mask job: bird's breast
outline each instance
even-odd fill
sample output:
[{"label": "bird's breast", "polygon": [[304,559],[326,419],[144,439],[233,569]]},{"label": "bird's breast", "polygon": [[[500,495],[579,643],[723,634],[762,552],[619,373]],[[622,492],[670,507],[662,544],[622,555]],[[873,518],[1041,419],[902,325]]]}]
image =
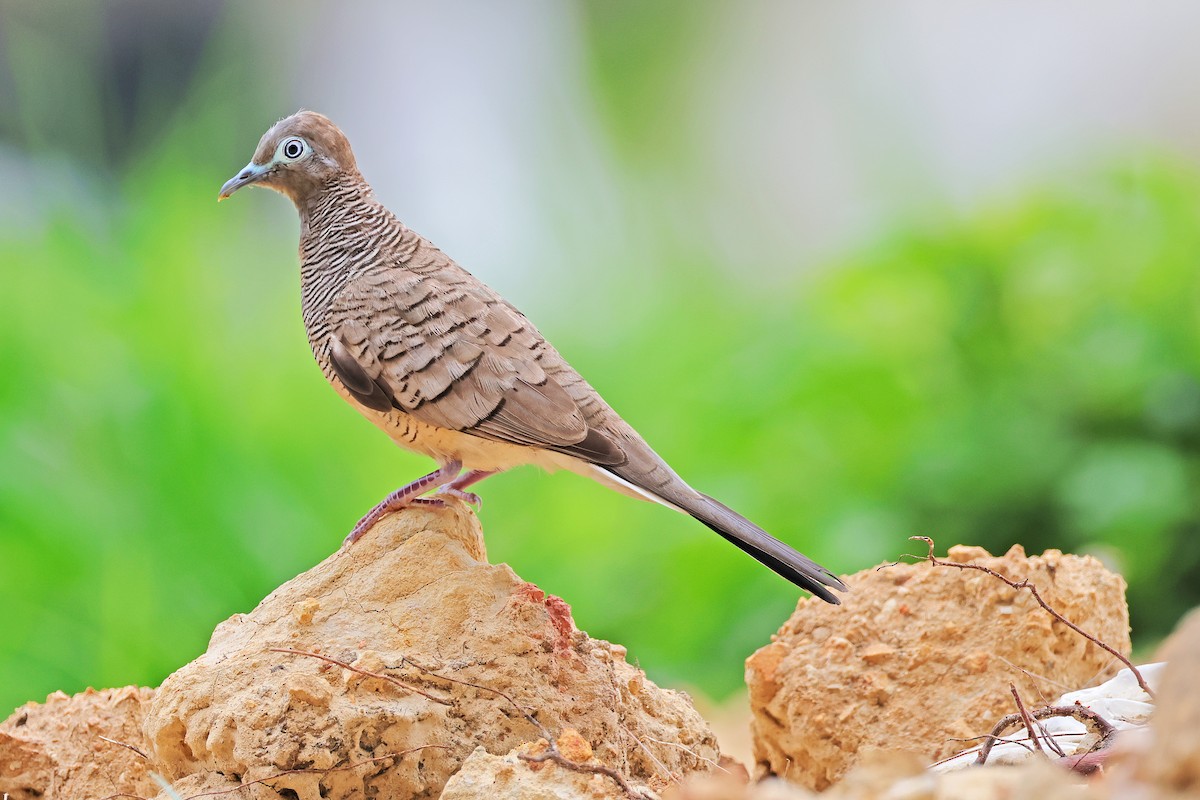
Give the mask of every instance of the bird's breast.
[{"label": "bird's breast", "polygon": [[370,408],[357,401],[334,373],[327,356],[323,362],[318,355],[318,361],[327,380],[337,393],[369,421],[385,433],[398,445],[405,449],[425,455],[439,463],[458,460],[465,470],[501,471],[531,463],[552,472],[562,466],[560,458],[551,452],[524,446],[518,446],[428,424],[399,409],[382,412]]}]

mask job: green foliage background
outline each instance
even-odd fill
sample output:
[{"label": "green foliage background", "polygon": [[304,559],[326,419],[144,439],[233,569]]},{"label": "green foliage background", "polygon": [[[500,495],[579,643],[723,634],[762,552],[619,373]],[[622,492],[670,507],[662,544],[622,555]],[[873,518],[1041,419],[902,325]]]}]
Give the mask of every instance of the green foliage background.
[{"label": "green foliage background", "polygon": [[[644,261],[573,279],[563,312],[541,328],[688,479],[839,572],[853,572],[913,549],[905,539],[914,533],[1001,550],[1011,545],[1100,553],[1127,576],[1135,636],[1153,640],[1200,599],[1200,272],[1200,175],[1165,153],[1116,170],[1100,162],[1088,176],[1056,177],[970,216],[934,215],[852,248],[817,272],[750,284],[734,280],[700,243],[663,232]],[[354,520],[390,489],[430,466],[391,445],[328,390],[311,361],[299,321],[293,214],[278,197],[214,204],[215,189],[251,152],[272,82],[245,89],[236,36],[221,29],[185,99],[162,127],[123,162],[54,173],[28,114],[15,130],[50,177],[27,201],[28,215],[0,221],[0,267],[3,271],[0,410],[0,710],[59,689],[156,682],[202,650],[212,627],[331,552]],[[625,644],[656,680],[722,696],[741,684],[741,661],[790,614],[797,593],[693,522],[571,477],[517,470],[484,483],[482,516],[492,556],[572,603],[581,628]],[[670,134],[645,122],[657,83],[628,76],[630,58],[648,68],[671,55],[616,36],[603,12],[595,12],[590,29],[597,106],[631,174]],[[629,205],[644,210],[631,179]]]}]

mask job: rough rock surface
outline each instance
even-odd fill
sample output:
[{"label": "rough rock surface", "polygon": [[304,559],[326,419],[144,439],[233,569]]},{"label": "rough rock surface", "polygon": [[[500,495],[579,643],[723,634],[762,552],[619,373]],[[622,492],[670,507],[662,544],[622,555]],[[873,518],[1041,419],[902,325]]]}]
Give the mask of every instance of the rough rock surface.
[{"label": "rough rock surface", "polygon": [[[501,756],[490,754],[482,748],[476,748],[446,785],[440,800],[585,800],[624,800],[628,795],[612,776],[572,768],[552,762],[530,762],[520,756],[540,756],[548,750],[547,741],[540,740]],[[579,765],[600,765],[587,744],[572,730],[557,742],[560,754]],[[643,790],[630,785],[633,791]]]},{"label": "rough rock surface", "polygon": [[1150,722],[1151,736],[1137,768],[1138,777],[1159,789],[1158,797],[1200,797],[1200,676],[1200,608],[1187,615],[1170,638],[1167,664],[1163,670],[1157,698],[1157,708]]},{"label": "rough rock surface", "polygon": [[[998,718],[1014,710],[1008,684],[1013,682],[1030,705],[1106,679],[1121,665],[1110,655],[1046,614],[1026,591],[1016,591],[982,572],[918,563],[866,570],[847,579],[852,588],[840,608],[806,598],[770,643],[747,660],[755,756],[759,773],[779,775],[810,788],[825,789],[849,770],[859,752],[870,747],[915,750],[931,761],[956,753],[965,746],[949,739],[985,734]],[[983,564],[1014,580],[1031,579],[1046,600],[1064,616],[1125,654],[1130,649],[1125,582],[1092,558],[1066,555],[1054,550],[1029,558],[1019,546],[996,559],[980,548],[953,547],[946,560]]]},{"label": "rough rock surface", "polygon": [[[577,728],[603,762],[635,780],[649,783],[706,766],[719,755],[714,737],[684,694],[658,688],[625,661],[623,648],[592,639],[575,628],[568,605],[521,580],[505,565],[487,564],[477,520],[463,507],[453,502],[445,508],[415,507],[385,519],[352,547],[344,549],[276,590],[249,614],[235,616],[216,628],[207,652],[169,677],[156,693],[144,727],[157,767],[174,781],[189,776],[193,786],[224,775],[247,782],[278,776],[254,788],[254,796],[306,800],[374,797],[433,798],[476,747],[503,754],[550,731]],[[321,655],[347,666],[276,648]],[[541,729],[524,716],[535,715]]]},{"label": "rough rock surface", "polygon": [[897,800],[901,798],[928,800],[1070,800],[1097,797],[1085,780],[1063,768],[1042,760],[1014,766],[987,766],[940,774],[924,770],[925,758],[919,754],[894,751],[867,751],[859,764],[840,783],[821,795],[822,800]]},{"label": "rough rock surface", "polygon": [[29,703],[17,709],[0,727],[0,795],[11,799],[104,797],[119,793],[135,796],[152,796],[160,790],[148,773],[146,759],[130,748],[147,749],[141,730],[142,718],[154,690],[134,687],[96,691],[92,689],[70,697],[60,692],[50,695],[44,704]]},{"label": "rough rock surface", "polygon": [[[819,797],[823,800],[1067,800],[1111,797],[1105,788],[1044,761],[1013,766],[981,767],[953,773],[938,774],[923,770],[924,757],[897,751],[867,752],[860,763],[839,783],[819,795],[791,783],[776,779],[748,785],[711,775],[692,778],[664,793],[663,800],[814,800]],[[584,800],[584,795],[575,795],[576,800]]]}]

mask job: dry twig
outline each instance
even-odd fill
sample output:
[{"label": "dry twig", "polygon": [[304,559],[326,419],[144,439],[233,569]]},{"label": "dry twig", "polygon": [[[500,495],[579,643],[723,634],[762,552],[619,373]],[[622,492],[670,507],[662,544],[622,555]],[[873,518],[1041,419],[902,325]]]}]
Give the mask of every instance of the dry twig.
[{"label": "dry twig", "polygon": [[[548,751],[537,756],[518,753],[521,759],[533,763],[552,761],[572,771],[603,775],[612,779],[631,800],[653,800],[649,796],[636,790],[622,774],[606,765],[577,762],[566,757],[558,749],[553,735],[535,716],[504,691],[488,686],[445,675],[424,667],[409,658],[405,658],[404,662],[429,677],[491,693],[505,700],[536,728],[548,745]],[[313,657],[370,677],[378,678],[442,704],[451,705],[451,701],[435,697],[413,686],[388,675],[358,668],[337,659],[311,652],[282,648],[269,648],[273,652],[278,652]],[[195,795],[185,799],[190,800],[203,795]]]},{"label": "dry twig", "polygon": [[1038,728],[1043,740],[1055,753],[1060,758],[1066,758],[1066,753],[1058,743],[1054,735],[1052,735],[1043,722],[1039,720],[1034,720],[1034,723]]},{"label": "dry twig", "polygon": [[[645,743],[622,723],[618,723],[622,729],[637,745],[654,765],[661,775],[668,780],[677,780],[681,777],[672,772],[654,753]],[[681,749],[696,757],[695,753],[682,745],[676,745]]]},{"label": "dry twig", "polygon": [[131,744],[110,738],[102,735],[98,735],[98,738],[102,740],[131,750],[145,760],[149,760],[149,756],[139,748]]},{"label": "dry twig", "polygon": [[426,675],[449,682],[492,693],[508,702],[539,731],[543,738],[553,743],[553,738],[548,729],[512,697],[499,689],[444,675],[424,667],[409,658],[405,658],[404,662],[409,664]]},{"label": "dry twig", "polygon": [[1035,731],[1033,722],[1014,684],[1010,682],[1010,691],[1018,708],[1018,712],[1027,730],[1029,739],[1037,752],[1045,754]]},{"label": "dry twig", "polygon": [[1129,669],[1144,692],[1153,699],[1154,694],[1136,666],[1126,657],[1118,651],[1095,636],[1085,631],[1059,613],[1043,599],[1036,586],[1027,578],[1020,581],[1015,581],[985,566],[971,563],[960,563],[938,559],[934,554],[935,545],[932,538],[923,536],[914,536],[909,539],[926,542],[929,551],[925,557],[915,557],[927,561],[932,565],[976,570],[996,578],[1015,590],[1027,589],[1032,595],[1039,606],[1054,618],[1116,658]]},{"label": "dry twig", "polygon": [[183,800],[192,800],[196,798],[228,794],[256,784],[265,784],[289,775],[302,774],[324,774],[352,769],[382,760],[398,758],[413,752],[433,748],[448,750],[452,749],[445,745],[424,745],[395,753],[376,757],[353,763],[326,769],[306,768],[302,769],[286,770],[271,776],[247,782],[239,786],[190,795]]},{"label": "dry twig", "polygon": [[508,694],[498,689],[445,675],[426,668],[405,657],[405,662],[427,675],[438,679],[492,693],[508,702],[532,724],[538,729],[547,744],[547,752],[534,756],[518,752],[518,758],[531,763],[551,761],[567,769],[578,772],[603,775],[612,779],[631,800],[654,800],[647,795],[634,789],[626,778],[618,771],[603,764],[590,764],[569,759],[561,753],[554,738],[548,729],[533,715]]},{"label": "dry twig", "polygon": [[[1037,709],[1029,713],[1032,718],[1038,720],[1053,717],[1069,716],[1082,723],[1100,738],[1095,746],[1090,749],[1089,753],[1108,748],[1117,729],[1095,712],[1077,703],[1073,706],[1054,706]],[[1000,735],[1002,731],[1024,721],[1021,714],[1011,714],[999,720],[980,749],[976,764],[981,765],[985,763],[994,745],[1001,740]]]},{"label": "dry twig", "polygon": [[[1014,738],[1006,736],[993,736],[991,733],[967,737],[949,737],[944,741],[951,742],[974,743],[991,739],[995,739],[994,744],[1011,744],[1019,746],[1032,753],[1033,749],[1028,742],[1028,738]],[[1056,753],[1061,753],[1061,747],[1056,740],[1061,737],[1071,737],[1079,735],[1073,732],[1067,732],[1051,733],[1035,718],[1034,723],[1041,726],[1042,738],[1044,742],[1053,742]],[[978,753],[981,747],[974,747],[951,755],[937,761],[929,766],[936,767],[965,755]],[[1066,757],[1064,752],[1062,757]]]},{"label": "dry twig", "polygon": [[621,773],[603,764],[590,764],[573,761],[565,757],[557,749],[553,742],[549,742],[550,749],[543,753],[536,755],[518,753],[518,758],[531,763],[541,763],[547,761],[551,761],[572,771],[603,775],[613,780],[631,800],[654,800],[651,796],[635,789]]},{"label": "dry twig", "polygon": [[[294,770],[284,770],[271,775],[224,789],[213,789],[209,792],[188,795],[183,800],[196,800],[196,798],[214,798],[219,795],[234,793],[258,783],[268,783],[290,775],[327,775],[331,772],[343,772],[392,758],[400,758],[408,754],[436,747],[442,750],[451,750],[444,745],[422,745],[418,747],[412,747],[402,751],[372,758],[366,758],[352,764],[344,764],[324,769],[311,768]],[[121,793],[105,795],[99,800],[115,800],[119,798],[129,798],[133,800],[146,800],[142,795]]]},{"label": "dry twig", "polygon": [[434,702],[445,705],[451,705],[450,701],[430,694],[412,685],[385,674],[359,668],[340,660],[314,652],[283,648],[269,648],[269,652],[274,652],[304,656],[324,661],[341,667],[355,673],[379,679],[392,684],[406,691],[420,695]]},{"label": "dry twig", "polygon": [[[358,767],[384,760],[399,758],[410,753],[426,749],[435,748],[449,750],[449,746],[441,745],[424,745],[398,752],[326,769],[306,768],[287,770],[265,777],[224,789],[214,790],[199,793],[187,796],[184,800],[195,800],[196,798],[218,796],[233,793],[254,785],[268,783],[290,775],[305,774],[326,774],[354,769]],[[115,800],[119,798],[130,798],[134,800],[147,800],[139,796],[123,793],[119,793],[100,798],[100,800]]]},{"label": "dry twig", "polygon": [[[729,770],[721,765],[717,760],[700,755],[692,748],[680,743],[662,740],[646,735],[645,739],[665,747],[671,747],[685,752],[694,758],[699,763],[707,764],[714,770],[718,770],[728,774]],[[622,728],[642,747],[649,757],[653,758],[662,769],[667,772],[668,777],[677,780],[678,776],[666,769],[659,759],[653,756],[651,752],[645,745],[640,738],[633,734],[627,727],[622,724]]]}]

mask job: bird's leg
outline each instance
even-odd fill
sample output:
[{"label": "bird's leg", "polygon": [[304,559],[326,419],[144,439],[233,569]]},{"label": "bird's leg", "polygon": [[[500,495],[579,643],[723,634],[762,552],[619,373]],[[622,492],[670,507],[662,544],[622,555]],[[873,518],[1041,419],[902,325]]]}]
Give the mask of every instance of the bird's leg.
[{"label": "bird's leg", "polygon": [[477,507],[481,505],[481,498],[477,493],[463,491],[465,488],[494,474],[497,471],[479,470],[472,470],[459,476],[452,481],[440,487],[436,493],[450,495]]},{"label": "bird's leg", "polygon": [[454,460],[442,465],[439,469],[408,484],[392,492],[361,519],[344,541],[344,544],[351,544],[358,540],[365,532],[386,515],[411,504],[423,494],[431,490],[451,483],[462,469],[461,461]]}]

